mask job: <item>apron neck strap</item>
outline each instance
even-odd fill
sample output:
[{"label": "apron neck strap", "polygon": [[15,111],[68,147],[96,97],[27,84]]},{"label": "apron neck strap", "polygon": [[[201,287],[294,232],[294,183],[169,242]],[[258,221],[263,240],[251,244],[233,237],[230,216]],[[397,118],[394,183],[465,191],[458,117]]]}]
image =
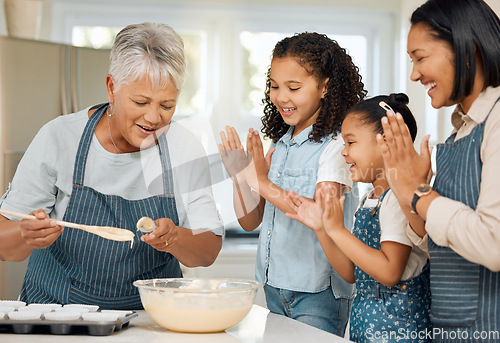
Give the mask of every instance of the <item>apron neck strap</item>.
[{"label": "apron neck strap", "polygon": [[108,103],[99,106],[89,119],[86,125],[79,143],[74,169],[73,182],[74,184],[83,185],[86,164],[88,153],[95,129],[98,123],[102,116],[106,111],[109,105]]},{"label": "apron neck strap", "polygon": [[[73,184],[83,186],[84,180],[85,170],[88,154],[96,126],[101,118],[105,114],[109,104],[107,103],[99,106],[89,119],[84,130],[81,138],[79,144],[75,162],[73,178]],[[173,193],[174,189],[171,166],[169,151],[165,132],[159,135],[159,137],[155,137],[158,144],[156,145],[160,153],[163,174],[162,172],[163,189],[165,193]]]}]

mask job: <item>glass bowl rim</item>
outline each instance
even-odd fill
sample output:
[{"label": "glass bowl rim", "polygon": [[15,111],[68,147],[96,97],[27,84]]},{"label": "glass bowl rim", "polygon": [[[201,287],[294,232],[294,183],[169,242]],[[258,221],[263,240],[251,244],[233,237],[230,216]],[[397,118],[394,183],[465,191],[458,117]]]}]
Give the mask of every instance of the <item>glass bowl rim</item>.
[{"label": "glass bowl rim", "polygon": [[[194,277],[192,278],[160,278],[137,280],[133,282],[133,286],[134,286],[140,289],[144,289],[159,292],[186,293],[205,293],[209,294],[218,293],[238,293],[252,290],[256,290],[263,286],[260,282],[255,280],[232,278],[212,278]],[[195,280],[205,280],[203,281],[212,280],[221,282],[239,282],[247,284],[248,286],[237,288],[209,289],[176,288],[164,287],[157,287],[148,285],[145,283],[164,282],[174,282],[193,281]]]}]

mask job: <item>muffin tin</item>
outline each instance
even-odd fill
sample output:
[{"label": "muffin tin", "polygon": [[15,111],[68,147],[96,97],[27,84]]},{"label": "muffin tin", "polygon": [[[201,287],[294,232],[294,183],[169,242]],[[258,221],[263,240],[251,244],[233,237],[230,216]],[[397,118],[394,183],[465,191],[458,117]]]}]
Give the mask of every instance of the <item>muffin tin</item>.
[{"label": "muffin tin", "polygon": [[7,305],[0,301],[0,333],[31,334],[78,335],[107,336],[128,326],[131,319],[137,316],[137,313],[130,311],[110,310],[94,311],[82,313],[71,311],[71,307],[67,307],[64,311],[64,307],[48,312],[43,313],[37,310],[43,307],[41,304],[40,307],[31,305],[32,310],[28,309],[28,306],[22,306],[18,307],[12,311],[5,313],[2,308],[6,309]]}]

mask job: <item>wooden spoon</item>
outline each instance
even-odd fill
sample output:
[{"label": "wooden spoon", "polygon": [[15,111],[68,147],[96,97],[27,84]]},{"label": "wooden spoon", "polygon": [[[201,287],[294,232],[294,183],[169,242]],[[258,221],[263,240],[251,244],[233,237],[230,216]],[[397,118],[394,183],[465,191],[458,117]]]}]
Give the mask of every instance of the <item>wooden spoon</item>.
[{"label": "wooden spoon", "polygon": [[[78,224],[57,220],[56,221],[57,224],[64,227],[68,227],[82,230],[99,236],[110,240],[121,241],[131,241],[131,248],[132,246],[135,235],[133,232],[123,229],[114,227],[104,226],[98,226]],[[0,214],[9,215],[24,219],[34,219],[39,220],[35,216],[26,214],[19,213],[7,210],[0,209]]]}]

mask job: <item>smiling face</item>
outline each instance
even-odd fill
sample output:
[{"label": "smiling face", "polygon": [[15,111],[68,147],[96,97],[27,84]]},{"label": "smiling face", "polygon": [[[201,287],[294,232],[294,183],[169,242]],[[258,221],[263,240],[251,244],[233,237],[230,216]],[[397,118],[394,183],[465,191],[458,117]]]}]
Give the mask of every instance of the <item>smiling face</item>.
[{"label": "smiling face", "polygon": [[431,31],[427,25],[419,23],[412,26],[408,35],[407,50],[413,64],[411,76],[411,80],[421,82],[428,90],[428,94],[431,98],[432,106],[437,109],[446,106],[455,105],[457,102],[450,99],[453,90],[455,69],[454,64],[454,54],[450,45],[445,41],[437,39],[431,35]]},{"label": "smiling face", "polygon": [[384,166],[382,156],[377,146],[376,135],[375,129],[373,125],[367,124],[362,121],[359,113],[349,113],[343,121],[341,131],[345,146],[342,151],[342,155],[345,159],[347,164],[351,165],[350,170],[352,174],[352,180],[355,182],[372,183],[374,187],[381,186],[386,190],[388,186],[385,179]]},{"label": "smiling face", "polygon": [[107,81],[108,95],[109,102],[113,104],[115,108],[115,112],[110,118],[110,128],[115,143],[120,151],[125,152],[137,151],[141,149],[154,145],[153,133],[158,130],[165,127],[170,122],[175,110],[179,92],[175,86],[174,82],[171,81],[165,89],[154,90],[150,81],[146,78],[120,86],[119,90],[115,92],[112,78],[108,75]]},{"label": "smiling face", "polygon": [[321,100],[326,92],[326,87],[327,79],[320,87],[315,76],[311,75],[305,68],[298,63],[295,57],[286,57],[282,58],[274,58],[271,63],[270,84],[270,98],[280,113],[285,123],[291,126],[295,126],[293,137],[316,122],[321,106]]}]

